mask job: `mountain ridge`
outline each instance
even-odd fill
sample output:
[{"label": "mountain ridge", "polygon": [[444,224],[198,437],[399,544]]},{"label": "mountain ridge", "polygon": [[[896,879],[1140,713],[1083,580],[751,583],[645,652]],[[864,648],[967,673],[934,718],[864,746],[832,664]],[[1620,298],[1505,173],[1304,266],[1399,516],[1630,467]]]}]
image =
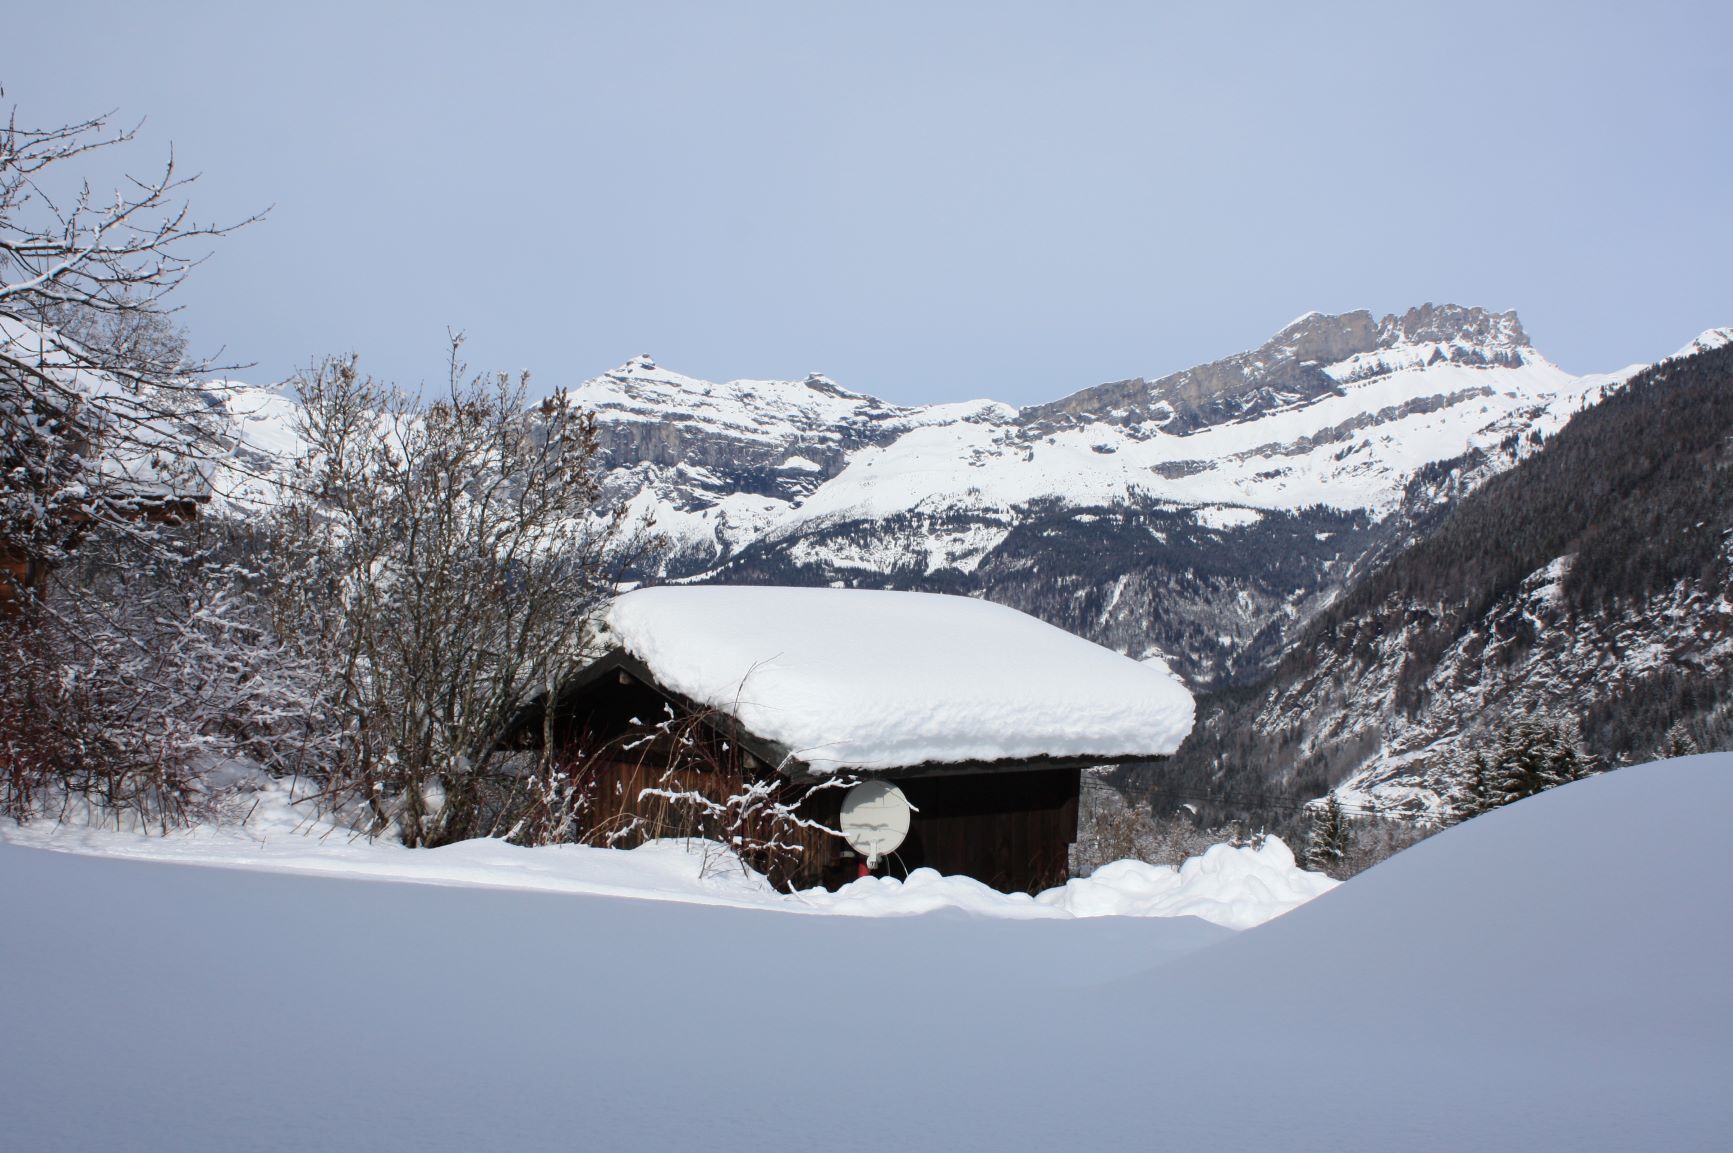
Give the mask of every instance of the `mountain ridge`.
[{"label": "mountain ridge", "polygon": [[[1183,435],[1211,424],[1209,415],[1242,420],[1290,398],[1311,399],[1338,390],[1338,380],[1322,367],[1405,345],[1432,344],[1436,358],[1462,363],[1497,363],[1514,367],[1522,362],[1523,351],[1533,352],[1515,312],[1493,313],[1482,308],[1427,304],[1376,320],[1368,310],[1332,315],[1312,311],[1291,322],[1258,348],[1163,376],[1150,383],[1140,377],[1084,389],[1060,400],[1022,409],[1025,420],[1039,421],[1086,415],[1127,420],[1137,413],[1164,426],[1164,430]],[[1364,376],[1390,369],[1375,362],[1364,366]]]},{"label": "mountain ridge", "polygon": [[[671,374],[640,357],[574,390],[600,413],[611,495],[667,535],[672,546],[658,579],[937,589],[999,599],[1137,657],[1163,657],[1198,686],[1236,680],[1262,669],[1288,633],[1340,591],[1344,581],[1418,531],[1436,507],[1520,459],[1532,436],[1545,436],[1636,370],[1573,377],[1534,350],[1515,313],[1430,303],[1379,319],[1366,311],[1301,316],[1256,349],[1160,378],[1091,386],[1054,402],[1018,408],[988,400],[929,406],[895,406],[814,375],[803,382],[706,382]],[[1275,548],[1304,560],[1259,556]]]},{"label": "mountain ridge", "polygon": [[1254,349],[1158,379],[1088,387],[1055,402],[1018,408],[992,400],[905,407],[845,388],[819,373],[798,381],[701,381],[639,356],[572,389],[574,400],[596,412],[606,499],[665,536],[669,550],[644,579],[926,589],[995,598],[1137,658],[1163,658],[1197,687],[1239,682],[1268,668],[1296,629],[1333,600],[1349,582],[1423,532],[1454,499],[1515,463],[1578,410],[1617,390],[1637,366],[1605,375],[1572,376],[1533,350],[1515,312],[1427,304],[1396,315],[1307,313]]}]

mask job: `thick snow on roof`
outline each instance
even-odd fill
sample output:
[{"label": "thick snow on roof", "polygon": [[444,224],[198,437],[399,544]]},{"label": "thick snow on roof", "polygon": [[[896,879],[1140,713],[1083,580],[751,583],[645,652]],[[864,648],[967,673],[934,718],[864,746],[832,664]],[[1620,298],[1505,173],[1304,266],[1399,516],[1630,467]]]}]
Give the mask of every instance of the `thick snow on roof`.
[{"label": "thick snow on roof", "polygon": [[739,586],[644,588],[617,599],[607,615],[607,627],[620,647],[645,664],[664,687],[735,716],[751,733],[782,746],[815,770],[864,769],[1037,757],[1146,757],[1171,753],[1191,729],[1192,697],[1174,677],[1004,606],[963,597],[907,592]]}]

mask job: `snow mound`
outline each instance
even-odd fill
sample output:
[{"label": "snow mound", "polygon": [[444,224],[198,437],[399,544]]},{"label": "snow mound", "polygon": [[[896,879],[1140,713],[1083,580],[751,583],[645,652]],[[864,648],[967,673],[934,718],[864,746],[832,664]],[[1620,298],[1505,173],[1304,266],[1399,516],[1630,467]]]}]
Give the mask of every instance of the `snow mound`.
[{"label": "snow mound", "polygon": [[819,771],[1051,757],[1138,758],[1170,754],[1191,730],[1192,698],[1176,678],[1004,606],[964,597],[922,593],[748,586],[657,587],[629,593],[615,601],[606,619],[612,641],[645,664],[663,686],[736,717],[747,729]]},{"label": "snow mound", "polygon": [[791,913],[867,917],[904,917],[946,911],[1004,920],[1069,919],[1111,916],[1147,918],[1194,917],[1225,928],[1246,929],[1269,920],[1336,886],[1327,876],[1301,871],[1283,842],[1271,837],[1258,849],[1217,845],[1178,868],[1122,860],[1035,896],[999,892],[974,879],[918,868],[905,881],[881,876],[859,879],[832,893],[819,888],[784,894],[720,843],[694,839],[653,841],[629,850],[573,845],[526,847],[486,837],[432,849],[409,849],[388,840],[369,840],[299,813],[281,783],[272,783],[241,809],[249,815],[245,826],[206,824],[164,835],[105,827],[0,822],[0,841],[61,852],[156,862],[413,884],[567,894]]},{"label": "snow mound", "polygon": [[861,878],[832,893],[813,889],[794,898],[820,911],[847,915],[892,916],[955,910],[987,916],[1016,918],[1063,917],[1195,917],[1227,928],[1244,929],[1258,926],[1336,887],[1340,883],[1322,874],[1302,871],[1281,839],[1270,837],[1258,848],[1218,844],[1179,867],[1124,860],[1101,866],[1090,877],[1075,879],[1034,896],[1000,893],[969,877],[944,876],[931,869],[917,869],[905,881],[884,877]]},{"label": "snow mound", "polygon": [[952,910],[977,915],[1022,919],[1063,917],[1063,913],[1024,893],[1008,894],[999,892],[968,876],[946,876],[931,868],[922,868],[912,871],[905,880],[889,877],[862,877],[830,893],[822,889],[805,890],[791,898],[816,911],[847,916],[892,917],[916,915]]},{"label": "snow mound", "polygon": [[[1626,769],[1554,790],[1453,827],[1263,927],[1234,934],[1189,917],[1059,919],[1059,909],[1007,899],[1048,918],[775,916],[760,910],[191,869],[0,847],[0,970],[13,990],[0,1034],[0,1104],[7,1147],[32,1150],[310,1148],[332,1151],[534,1149],[683,1150],[729,1153],[825,1143],[840,1150],[1171,1149],[1624,1153],[1632,1149],[1723,1153],[1732,1144],[1733,908],[1725,894],[1733,869],[1733,755],[1715,754]],[[768,1089],[728,1071],[765,1060],[779,1055]],[[900,887],[914,895],[952,887],[923,876]],[[586,855],[512,851],[558,864]],[[438,861],[441,855],[395,848],[394,858]],[[825,1051],[791,1042],[820,1030]]]},{"label": "snow mound", "polygon": [[1336,887],[1341,882],[1299,868],[1291,851],[1278,837],[1269,837],[1258,847],[1217,844],[1177,868],[1128,859],[1101,866],[1094,873],[1038,895],[1037,902],[1082,917],[1115,915],[1151,917],[1194,916],[1225,927],[1243,929],[1260,925]]},{"label": "snow mound", "polygon": [[[1209,956],[1184,959],[1168,972],[1204,1006],[1235,997],[1237,1009],[1294,1037],[1323,1035],[1342,1006],[1384,1006],[1353,1026],[1363,1052],[1423,1036],[1428,1063],[1465,1071],[1484,1059],[1547,1073],[1538,1082],[1557,1098],[1544,1109],[1528,1101],[1486,1102],[1481,1125],[1495,1128],[1500,1115],[1531,1110],[1523,1126],[1558,1125],[1564,1103],[1580,1091],[1565,1074],[1620,1055],[1650,1083],[1683,1073],[1710,1081],[1733,1070],[1733,988],[1726,979],[1726,959],[1733,950],[1733,907],[1725,893],[1733,868],[1733,843],[1725,834],[1725,814],[1733,801],[1733,756],[1722,752],[1623,768],[1552,790],[1474,818],[1413,846],[1286,917],[1222,943]],[[1733,1129],[1723,1081],[1715,1092],[1722,1122],[1719,1148]],[[1567,1141],[1530,1142],[1525,1147],[1582,1148]],[[1641,1146],[1639,1125],[1625,1134],[1627,1147]],[[1175,1028],[1207,1027],[1182,1015]],[[1697,1065],[1706,1059],[1722,1072],[1711,1075]],[[1415,1069],[1413,1084],[1427,1084],[1426,1071]]]}]

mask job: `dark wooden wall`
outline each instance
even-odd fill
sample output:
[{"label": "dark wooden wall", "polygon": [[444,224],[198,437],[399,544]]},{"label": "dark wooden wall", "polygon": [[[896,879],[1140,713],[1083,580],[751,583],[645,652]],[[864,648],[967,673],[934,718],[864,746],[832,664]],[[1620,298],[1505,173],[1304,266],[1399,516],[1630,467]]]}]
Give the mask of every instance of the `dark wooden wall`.
[{"label": "dark wooden wall", "polygon": [[970,875],[1003,892],[1035,892],[1064,883],[1069,875],[1069,847],[1076,838],[1080,776],[1078,769],[1028,769],[1012,771],[912,778],[896,781],[916,810],[908,838],[891,863],[902,872],[928,866],[942,873]]},{"label": "dark wooden wall", "polygon": [[[46,597],[51,567],[50,562],[19,547],[0,545],[0,620],[15,616],[22,612],[27,600],[33,597],[38,603]],[[201,506],[208,497],[192,498],[164,498],[138,501],[124,519],[171,526],[190,523],[198,518]],[[66,515],[64,546],[72,546],[88,527],[90,519],[86,514]]]},{"label": "dark wooden wall", "polygon": [[[878,866],[877,873],[901,877],[923,866],[945,874],[970,876],[1004,892],[1035,892],[1064,883],[1069,874],[1069,848],[1077,834],[1080,770],[1008,765],[993,771],[888,773],[916,808],[905,844]],[[707,733],[700,757],[662,737],[636,744],[648,727],[666,718],[667,699],[651,685],[610,675],[561,702],[554,727],[556,747],[577,751],[596,800],[579,835],[589,843],[607,843],[608,832],[635,825],[663,836],[712,835],[714,830],[681,827],[642,792],[660,785],[699,790],[721,801],[743,778],[768,774],[766,767],[743,759],[736,747],[722,753],[720,736]],[[837,887],[858,877],[861,861],[841,838],[810,829],[796,835],[803,849],[791,859],[784,857],[768,870],[782,888]],[[829,828],[837,828],[843,790],[789,783],[790,799],[802,797],[799,814]],[[614,842],[627,847],[642,840],[641,835]]]},{"label": "dark wooden wall", "polygon": [[0,618],[12,617],[22,611],[26,599],[33,595],[38,599],[42,598],[46,585],[47,565],[32,558],[22,551],[0,546]]}]

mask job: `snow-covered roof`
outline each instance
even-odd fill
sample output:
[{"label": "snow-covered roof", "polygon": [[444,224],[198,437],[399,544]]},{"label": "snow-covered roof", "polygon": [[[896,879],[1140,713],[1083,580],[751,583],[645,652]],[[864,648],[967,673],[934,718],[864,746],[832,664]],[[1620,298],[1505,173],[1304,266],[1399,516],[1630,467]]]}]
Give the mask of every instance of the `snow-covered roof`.
[{"label": "snow-covered roof", "polygon": [[628,593],[614,602],[605,619],[612,643],[645,666],[660,686],[733,716],[744,728],[819,772],[1037,758],[1142,759],[1173,753],[1193,725],[1192,696],[1175,677],[1004,606],[963,597],[923,593],[751,586],[653,587]]}]

